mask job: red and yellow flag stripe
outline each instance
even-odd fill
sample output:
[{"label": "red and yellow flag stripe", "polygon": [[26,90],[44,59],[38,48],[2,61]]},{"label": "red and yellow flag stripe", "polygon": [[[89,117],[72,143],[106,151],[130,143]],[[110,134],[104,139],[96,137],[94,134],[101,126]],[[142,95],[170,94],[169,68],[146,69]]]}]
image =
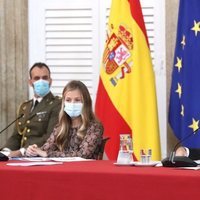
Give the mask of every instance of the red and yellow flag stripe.
[{"label": "red and yellow flag stripe", "polygon": [[100,78],[96,103],[96,114],[103,123],[105,131],[105,135],[111,137],[111,139],[106,146],[106,152],[109,159],[116,159],[119,148],[119,134],[126,133],[132,134],[133,141],[134,153],[138,160],[140,149],[152,149],[154,161],[160,159],[160,143],[158,123],[157,110],[156,93],[154,76],[147,37],[139,0],[113,0],[111,10],[109,21],[108,36],[105,47],[100,73]]}]

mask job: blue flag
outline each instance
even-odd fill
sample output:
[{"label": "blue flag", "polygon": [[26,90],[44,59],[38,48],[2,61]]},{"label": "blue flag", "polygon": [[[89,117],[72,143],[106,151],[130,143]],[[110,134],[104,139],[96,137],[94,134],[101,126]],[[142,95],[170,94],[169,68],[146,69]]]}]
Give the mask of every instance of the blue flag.
[{"label": "blue flag", "polygon": [[194,136],[189,137],[188,139],[184,141],[182,145],[187,147],[198,148],[200,147],[200,131],[196,131],[200,126],[200,0],[180,0],[179,11],[176,45],[174,57],[174,62],[172,76],[172,81],[170,98],[169,111],[169,123],[174,133],[179,140],[188,137],[188,135],[194,132]]}]

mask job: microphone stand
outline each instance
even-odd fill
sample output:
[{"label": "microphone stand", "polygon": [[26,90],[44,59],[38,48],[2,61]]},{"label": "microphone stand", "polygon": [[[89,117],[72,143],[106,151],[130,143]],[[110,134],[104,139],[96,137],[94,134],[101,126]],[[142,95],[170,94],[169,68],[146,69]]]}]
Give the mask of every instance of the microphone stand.
[{"label": "microphone stand", "polygon": [[1,129],[0,134],[13,124],[15,122],[24,116],[24,114],[21,114],[21,115],[9,124],[2,130]]},{"label": "microphone stand", "polygon": [[[22,114],[13,121],[9,124],[3,129],[0,131],[0,134],[13,124],[15,122],[24,116],[24,114]],[[7,156],[0,152],[0,161],[5,161],[9,160],[8,156]]]},{"label": "microphone stand", "polygon": [[196,129],[196,130],[192,132],[184,138],[178,142],[175,146],[173,150],[170,154],[170,158],[169,156],[170,161],[174,164],[175,162],[174,161],[175,153],[179,145],[190,137],[197,132],[200,128]]},{"label": "microphone stand", "polygon": [[173,150],[170,154],[170,156],[166,158],[161,161],[164,167],[196,167],[198,164],[188,157],[184,156],[175,156],[175,151],[176,153],[177,148],[180,144],[186,140],[194,134],[200,129],[200,126],[199,128],[192,132],[184,138],[177,143],[173,149]]},{"label": "microphone stand", "polygon": [[175,155],[175,151],[172,151],[170,154],[169,160],[174,164],[175,163],[174,160]]}]

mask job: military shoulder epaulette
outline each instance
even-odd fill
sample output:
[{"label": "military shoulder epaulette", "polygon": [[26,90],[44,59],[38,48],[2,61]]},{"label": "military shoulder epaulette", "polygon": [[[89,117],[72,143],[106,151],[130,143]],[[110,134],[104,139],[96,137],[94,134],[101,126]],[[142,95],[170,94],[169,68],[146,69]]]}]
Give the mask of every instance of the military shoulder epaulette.
[{"label": "military shoulder epaulette", "polygon": [[28,103],[32,102],[32,98],[31,100],[27,100],[21,103],[19,107],[19,108],[25,105],[25,104],[29,104]]},{"label": "military shoulder epaulette", "polygon": [[29,99],[25,101],[26,103],[32,101],[34,99]]},{"label": "military shoulder epaulette", "polygon": [[27,100],[21,103],[18,107],[18,109],[17,113],[19,113],[20,110],[26,107],[26,104],[30,103],[32,100],[32,99],[28,100]]}]

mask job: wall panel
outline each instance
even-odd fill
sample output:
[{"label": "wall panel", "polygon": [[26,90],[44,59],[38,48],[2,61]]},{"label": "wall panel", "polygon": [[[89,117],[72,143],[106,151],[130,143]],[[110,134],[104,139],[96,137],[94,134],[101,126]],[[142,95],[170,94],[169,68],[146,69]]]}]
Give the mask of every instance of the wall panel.
[{"label": "wall panel", "polygon": [[[28,75],[28,25],[27,0],[0,0],[0,95],[0,131],[5,127],[12,121],[16,118],[16,114],[17,108],[21,101],[26,100],[28,96],[28,85],[27,81]],[[0,146],[4,143],[7,138],[12,134],[13,126],[11,126],[7,131],[3,132],[0,136]]]}]

